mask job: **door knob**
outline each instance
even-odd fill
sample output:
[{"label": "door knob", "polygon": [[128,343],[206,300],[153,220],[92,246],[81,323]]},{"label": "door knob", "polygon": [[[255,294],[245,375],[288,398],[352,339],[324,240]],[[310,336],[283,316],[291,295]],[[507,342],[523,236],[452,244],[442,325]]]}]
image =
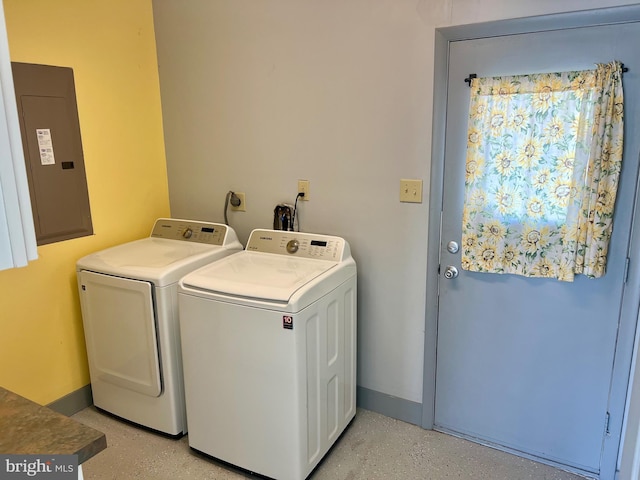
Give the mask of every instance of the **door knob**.
[{"label": "door knob", "polygon": [[449,266],[445,267],[444,275],[446,279],[452,279],[457,277],[459,273],[457,268],[454,266]]}]

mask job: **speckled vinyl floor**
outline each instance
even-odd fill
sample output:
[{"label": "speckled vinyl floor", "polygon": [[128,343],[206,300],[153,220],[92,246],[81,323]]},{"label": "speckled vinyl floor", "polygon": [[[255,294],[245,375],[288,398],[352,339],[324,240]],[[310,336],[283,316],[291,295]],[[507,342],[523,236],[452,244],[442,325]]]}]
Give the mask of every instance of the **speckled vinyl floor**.
[{"label": "speckled vinyl floor", "polygon": [[[355,419],[309,478],[313,480],[438,480],[443,479],[498,480],[584,480],[578,476],[544,465],[434,431],[430,431],[359,408]],[[92,406],[72,416],[77,420],[103,432],[107,435],[108,448],[82,465],[85,480],[140,479],[167,480],[193,479],[200,480],[225,480],[255,478],[247,473],[222,464],[200,455],[189,448],[187,437],[175,440],[138,428],[97,411]]]}]

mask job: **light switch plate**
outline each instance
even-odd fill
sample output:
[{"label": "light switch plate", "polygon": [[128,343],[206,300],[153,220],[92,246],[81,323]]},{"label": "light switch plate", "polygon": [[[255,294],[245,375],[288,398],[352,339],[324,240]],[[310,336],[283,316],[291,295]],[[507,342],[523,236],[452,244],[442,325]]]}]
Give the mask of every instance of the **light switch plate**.
[{"label": "light switch plate", "polygon": [[400,202],[417,203],[422,203],[422,185],[423,181],[420,179],[400,179]]}]

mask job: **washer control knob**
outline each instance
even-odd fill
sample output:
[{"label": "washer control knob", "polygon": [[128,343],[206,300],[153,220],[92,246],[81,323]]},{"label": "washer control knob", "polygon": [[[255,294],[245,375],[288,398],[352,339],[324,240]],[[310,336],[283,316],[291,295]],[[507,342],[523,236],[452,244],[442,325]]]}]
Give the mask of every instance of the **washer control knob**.
[{"label": "washer control knob", "polygon": [[286,245],[286,249],[288,253],[292,254],[297,252],[299,248],[299,241],[294,239],[289,241]]},{"label": "washer control knob", "polygon": [[459,273],[457,268],[454,266],[449,265],[445,269],[444,275],[446,279],[452,279],[457,277]]},{"label": "washer control knob", "polygon": [[187,239],[191,238],[193,234],[193,230],[191,228],[187,227],[183,233],[182,236]]}]

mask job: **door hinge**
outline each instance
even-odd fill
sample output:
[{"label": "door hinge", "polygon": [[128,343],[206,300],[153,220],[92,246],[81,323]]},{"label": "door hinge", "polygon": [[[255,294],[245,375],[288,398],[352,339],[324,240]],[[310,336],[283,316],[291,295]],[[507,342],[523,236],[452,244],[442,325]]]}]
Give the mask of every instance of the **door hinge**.
[{"label": "door hinge", "polygon": [[626,283],[627,283],[628,279],[630,263],[630,259],[628,256],[625,261],[624,276],[624,278],[623,282]]},{"label": "door hinge", "polygon": [[608,436],[610,436],[610,413],[608,412],[606,413],[605,422],[605,434]]}]

